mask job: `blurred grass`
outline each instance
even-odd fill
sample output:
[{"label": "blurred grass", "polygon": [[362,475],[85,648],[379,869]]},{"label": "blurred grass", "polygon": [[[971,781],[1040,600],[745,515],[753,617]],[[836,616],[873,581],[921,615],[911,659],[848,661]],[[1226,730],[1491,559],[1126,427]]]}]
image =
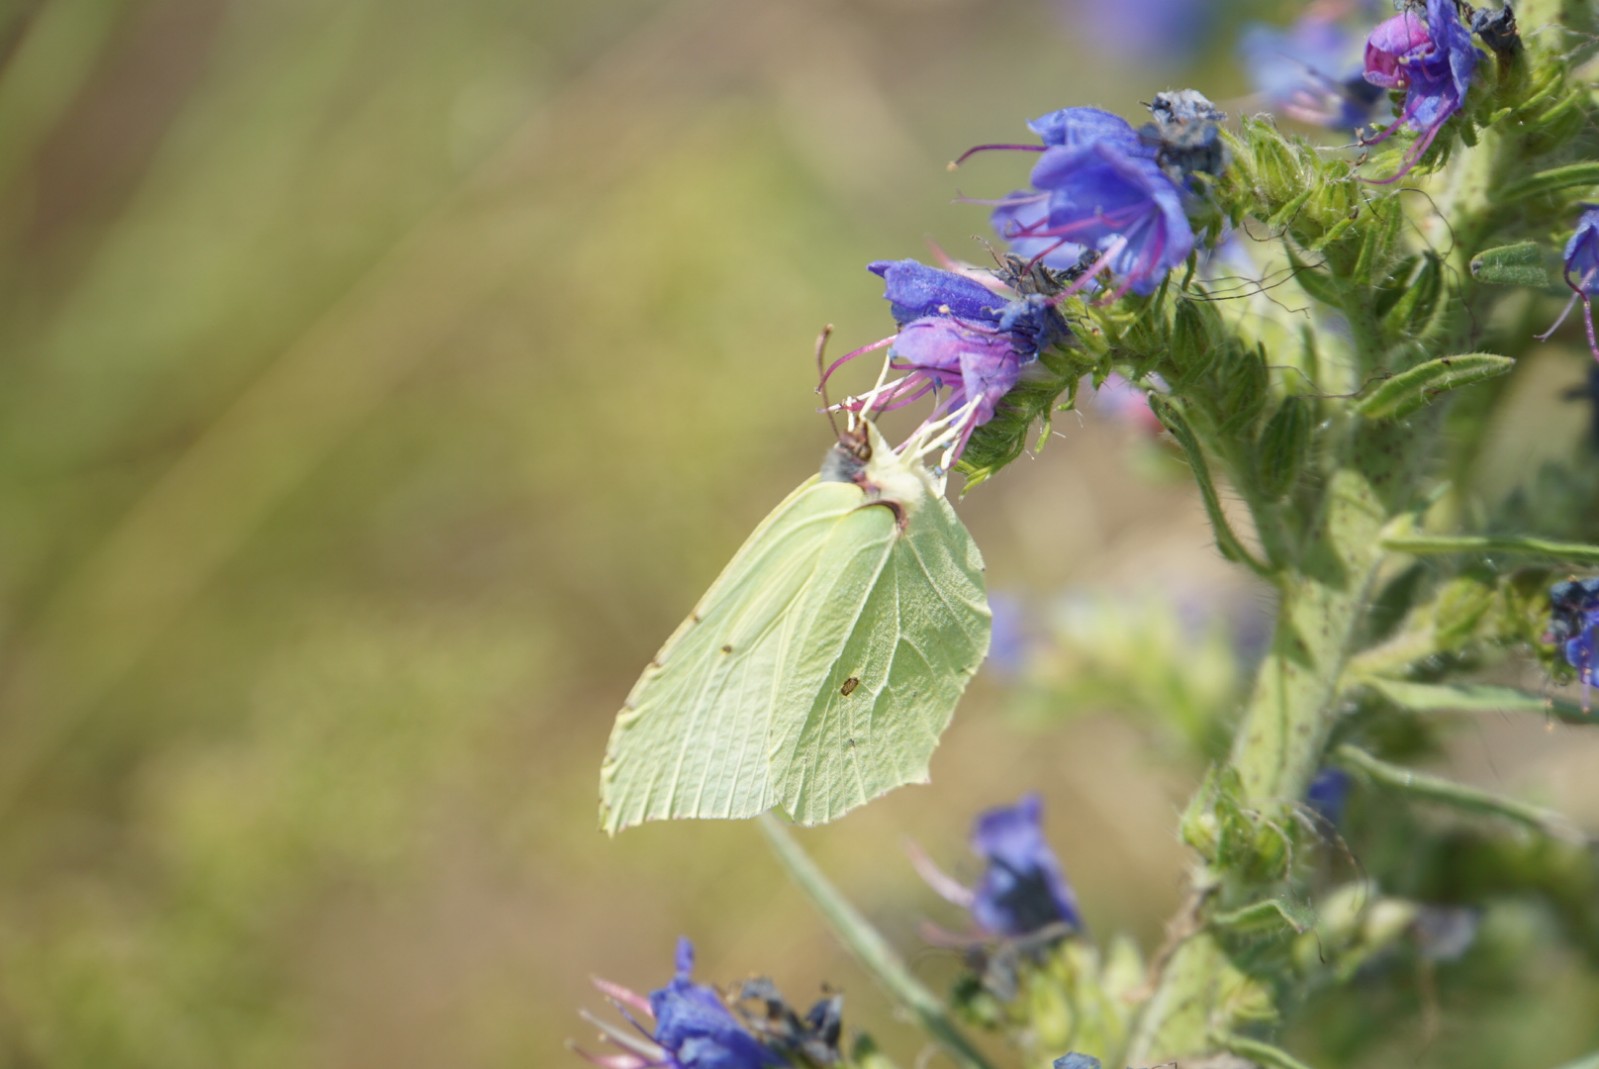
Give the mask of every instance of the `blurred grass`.
[{"label": "blurred grass", "polygon": [[[981,210],[951,206],[943,162],[971,142],[1015,135],[1023,118],[1077,100],[1130,109],[1149,78],[1090,51],[1034,5],[692,1],[627,4],[45,0],[0,9],[0,16],[0,891],[0,1064],[22,1066],[559,1065],[591,972],[646,989],[662,980],[679,929],[701,941],[707,979],[770,971],[798,1001],[829,980],[850,989],[849,1022],[894,1031],[888,1013],[761,854],[753,828],[648,827],[611,844],[594,832],[596,768],[610,721],[634,674],[763,512],[813,468],[830,435],[814,412],[811,338],[830,317],[847,345],[887,330],[866,260],[919,254],[927,237],[976,258]],[[931,901],[893,851],[906,833],[953,860],[972,811],[1040,783],[1056,805],[1052,829],[1098,928],[1132,927],[1151,944],[1178,891],[1171,822],[1192,770],[1155,766],[1127,727],[1089,718],[1045,748],[996,717],[1003,695],[992,685],[976,689],[935,767],[938,788],[908,791],[807,841],[903,946]],[[966,506],[998,587],[1046,589],[1078,579],[1204,585],[1223,573],[1196,508],[1168,487],[1128,484],[1117,434],[1071,418],[1059,443]],[[1020,174],[992,164],[959,184],[998,190]]]}]

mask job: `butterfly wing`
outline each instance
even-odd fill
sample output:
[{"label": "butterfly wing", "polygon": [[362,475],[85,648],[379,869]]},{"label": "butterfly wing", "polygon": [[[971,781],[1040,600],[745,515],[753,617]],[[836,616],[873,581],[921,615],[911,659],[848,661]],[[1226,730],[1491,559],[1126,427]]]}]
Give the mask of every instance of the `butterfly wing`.
[{"label": "butterfly wing", "polygon": [[790,609],[806,588],[815,584],[824,549],[838,524],[864,501],[865,493],[853,483],[820,481],[812,477],[765,518],[639,678],[613,728],[601,774],[601,824],[610,834],[644,820],[704,817],[750,817],[772,806],[768,730],[790,704],[773,694],[795,621]]},{"label": "butterfly wing", "polygon": [[601,824],[609,833],[651,819],[750,817],[778,807],[803,824],[823,823],[897,786],[926,780],[928,761],[961,693],[988,649],[989,621],[978,550],[950,506],[882,442],[873,469],[903,497],[917,496],[912,508],[870,503],[867,490],[854,483],[812,479],[795,491],[762,522],[642,675],[615,722],[601,776]]},{"label": "butterfly wing", "polygon": [[[784,693],[813,696],[781,721],[787,730],[774,737],[775,804],[800,824],[824,823],[900,785],[927,781],[929,761],[964,689],[988,651],[990,622],[978,549],[944,497],[932,496],[922,503],[902,529],[893,510],[875,505],[855,510],[838,525],[823,554],[829,562],[825,581],[807,586],[794,608],[800,633],[785,668],[793,671]],[[823,678],[812,679],[814,668],[823,669]]]}]

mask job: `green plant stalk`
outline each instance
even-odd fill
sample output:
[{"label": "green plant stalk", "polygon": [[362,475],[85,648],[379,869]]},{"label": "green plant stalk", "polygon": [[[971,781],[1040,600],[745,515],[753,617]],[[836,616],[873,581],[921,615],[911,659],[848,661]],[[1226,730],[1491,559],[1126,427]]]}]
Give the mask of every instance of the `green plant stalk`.
[{"label": "green plant stalk", "polygon": [[[1410,482],[1395,465],[1399,431],[1353,420],[1343,428],[1317,522],[1307,531],[1296,558],[1279,578],[1280,604],[1276,630],[1228,762],[1238,775],[1242,793],[1239,804],[1260,816],[1262,829],[1285,828],[1322,761],[1343,668],[1353,644],[1370,584],[1383,555],[1380,534],[1387,520],[1403,502]],[[1242,979],[1213,933],[1201,928],[1176,947],[1139,1017],[1128,1054],[1130,1064],[1146,1064],[1213,1053],[1220,1035],[1233,1033],[1242,1024],[1228,1000],[1228,977]],[[1213,890],[1223,909],[1262,896],[1268,890],[1216,865],[1200,865],[1193,877],[1195,887]]]},{"label": "green plant stalk", "polygon": [[824,875],[781,822],[769,814],[760,817],[758,823],[777,857],[795,883],[805,892],[862,967],[897,1001],[908,1009],[928,1035],[941,1047],[953,1063],[965,1069],[992,1069],[949,1017],[942,1002],[910,973],[903,960],[880,934]]},{"label": "green plant stalk", "polygon": [[[1382,538],[1392,519],[1409,512],[1413,492],[1410,465],[1430,421],[1387,426],[1346,415],[1344,425],[1327,431],[1324,469],[1327,481],[1320,510],[1292,558],[1282,562],[1276,579],[1280,599],[1277,626],[1227,763],[1240,785],[1239,805],[1259,818],[1262,831],[1253,848],[1261,853],[1291,834],[1291,808],[1301,801],[1324,755],[1346,662],[1353,653],[1369,587],[1384,556],[1398,546]],[[1192,878],[1201,906],[1168,959],[1136,1021],[1127,1055],[1129,1063],[1143,1065],[1235,1049],[1240,1034],[1259,1018],[1259,1005],[1247,995],[1260,991],[1229,958],[1217,933],[1205,922],[1210,911],[1232,909],[1269,896],[1276,880],[1265,875],[1271,870],[1230,856],[1198,864]],[[1448,254],[1450,285],[1441,298],[1448,310],[1432,319],[1412,346],[1391,346],[1369,309],[1369,295],[1352,288],[1344,307],[1351,331],[1352,368],[1395,371],[1443,352],[1465,322],[1474,289],[1468,262],[1492,233],[1497,218],[1496,191],[1510,171],[1525,162],[1517,139],[1490,127],[1475,147],[1460,149],[1440,186],[1449,191],[1437,212],[1450,225],[1455,241]],[[1190,809],[1208,804],[1203,790]],[[1236,482],[1249,474],[1237,469],[1230,474]]]}]

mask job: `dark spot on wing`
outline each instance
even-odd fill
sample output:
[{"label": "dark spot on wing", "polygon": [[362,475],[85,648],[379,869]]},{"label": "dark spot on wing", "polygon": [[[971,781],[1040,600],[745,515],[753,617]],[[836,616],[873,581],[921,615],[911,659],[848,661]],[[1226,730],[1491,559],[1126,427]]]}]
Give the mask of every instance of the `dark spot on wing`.
[{"label": "dark spot on wing", "polygon": [[849,677],[843,683],[840,690],[841,695],[847,696],[853,693],[859,685],[860,681],[857,677]]},{"label": "dark spot on wing", "polygon": [[725,654],[730,654],[734,652],[734,647],[730,644],[726,644],[721,647],[721,651]]}]

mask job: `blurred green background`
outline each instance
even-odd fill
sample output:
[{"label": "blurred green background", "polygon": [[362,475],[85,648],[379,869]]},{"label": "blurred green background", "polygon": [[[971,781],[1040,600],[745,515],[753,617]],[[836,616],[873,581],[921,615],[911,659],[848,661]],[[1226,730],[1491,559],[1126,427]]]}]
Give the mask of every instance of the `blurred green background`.
[{"label": "blurred green background", "polygon": [[[743,825],[651,826],[609,842],[595,830],[597,768],[612,718],[636,673],[764,512],[813,469],[832,435],[815,409],[812,339],[831,320],[844,347],[877,339],[890,328],[867,260],[924,255],[927,240],[980,260],[983,209],[949,204],[953,191],[999,194],[1020,181],[1025,164],[995,157],[950,177],[942,165],[970,143],[1019,138],[1025,118],[1074,102],[1121,110],[1188,79],[1178,61],[1114,53],[1084,33],[1072,5],[968,0],[708,0],[587,4],[415,0],[48,0],[0,5],[0,1066],[538,1066],[568,1064],[593,973],[645,990],[664,981],[677,934],[696,937],[706,980],[769,973],[799,1002],[828,982],[848,991],[847,1023],[874,1028],[910,1062],[916,1049]],[[926,916],[954,925],[901,857],[906,836],[958,871],[971,813],[1038,786],[1051,800],[1051,831],[1097,931],[1129,929],[1151,948],[1182,887],[1173,819],[1196,773],[1119,717],[1091,713],[1047,729],[1008,714],[1012,691],[992,673],[973,688],[934,765],[935,786],[909,789],[804,840],[903,948]],[[1073,583],[1264,611],[1264,595],[1234,586],[1181,475],[1138,434],[1091,414],[1060,419],[1061,439],[962,505],[989,563],[991,587],[1037,606]],[[1546,784],[1575,752],[1540,723],[1506,719],[1466,738],[1467,761],[1513,737],[1492,776]],[[1244,92],[1220,27],[1194,78],[1220,101]],[[1541,440],[1575,443],[1587,417],[1575,406],[1544,406]],[[1561,1050],[1559,997],[1513,1025]],[[936,985],[955,963],[928,951],[914,960]],[[1550,380],[1580,380],[1582,364],[1568,351]],[[1200,5],[1236,21],[1245,5]]]}]

